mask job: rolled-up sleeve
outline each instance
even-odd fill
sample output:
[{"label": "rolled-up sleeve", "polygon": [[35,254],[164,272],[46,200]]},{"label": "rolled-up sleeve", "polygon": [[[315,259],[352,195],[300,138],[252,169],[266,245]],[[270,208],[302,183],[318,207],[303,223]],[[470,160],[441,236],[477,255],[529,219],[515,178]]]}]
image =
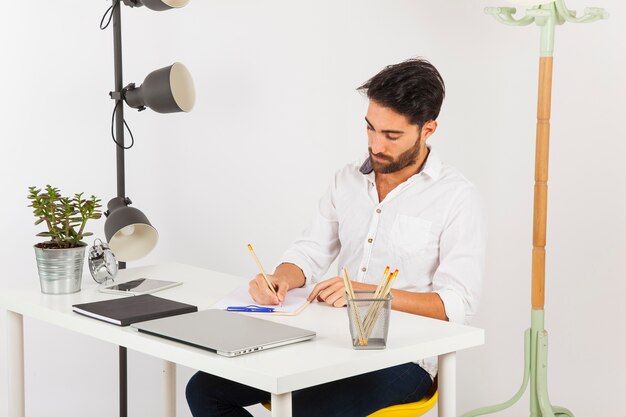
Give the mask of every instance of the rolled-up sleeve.
[{"label": "rolled-up sleeve", "polygon": [[325,274],[340,251],[340,242],[338,236],[338,221],[334,203],[335,191],[336,191],[334,182],[326,193],[319,201],[317,211],[311,224],[285,253],[281,256],[281,263],[291,263],[297,265],[303,272],[308,281],[316,282]]},{"label": "rolled-up sleeve", "polygon": [[433,291],[439,295],[444,304],[446,315],[451,322],[462,323],[468,323],[476,313],[481,296],[484,271],[486,243],[486,224],[484,214],[478,193],[474,187],[467,187],[460,191],[451,207],[447,222],[441,234],[439,264],[433,277]]}]

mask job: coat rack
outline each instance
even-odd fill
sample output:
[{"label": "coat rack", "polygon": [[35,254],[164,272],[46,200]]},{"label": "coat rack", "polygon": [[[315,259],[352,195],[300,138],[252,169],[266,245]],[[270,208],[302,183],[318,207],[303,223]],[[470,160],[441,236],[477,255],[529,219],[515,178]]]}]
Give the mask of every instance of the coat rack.
[{"label": "coat rack", "polygon": [[586,8],[581,17],[576,17],[576,12],[567,8],[564,0],[516,0],[512,2],[530,7],[523,18],[515,19],[516,8],[506,7],[489,7],[485,9],[486,13],[494,16],[499,22],[513,26],[524,26],[535,22],[541,29],[536,139],[533,232],[532,269],[531,328],[526,330],[524,338],[524,374],[521,388],[510,400],[500,404],[481,408],[466,413],[461,417],[472,417],[500,411],[510,407],[520,399],[530,381],[530,417],[573,417],[573,413],[566,408],[551,405],[548,395],[547,374],[548,333],[544,327],[545,277],[545,255],[547,212],[547,192],[552,79],[552,70],[555,27],[566,22],[575,23],[586,23],[608,18],[608,13],[600,8]]}]

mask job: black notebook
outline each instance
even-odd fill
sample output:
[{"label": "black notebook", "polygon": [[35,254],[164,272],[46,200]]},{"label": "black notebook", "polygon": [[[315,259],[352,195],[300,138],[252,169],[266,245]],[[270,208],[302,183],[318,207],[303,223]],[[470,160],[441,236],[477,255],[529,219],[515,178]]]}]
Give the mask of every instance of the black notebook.
[{"label": "black notebook", "polygon": [[170,300],[147,294],[109,300],[73,305],[72,308],[74,312],[121,326],[127,326],[134,323],[198,311],[196,306]]}]

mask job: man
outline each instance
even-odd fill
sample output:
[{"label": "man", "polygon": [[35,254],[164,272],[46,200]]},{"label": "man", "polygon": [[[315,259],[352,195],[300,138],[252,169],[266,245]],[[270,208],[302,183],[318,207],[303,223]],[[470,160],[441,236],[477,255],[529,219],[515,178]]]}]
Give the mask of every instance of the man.
[{"label": "man", "polygon": [[[288,295],[288,291],[319,280],[338,256],[338,268],[346,267],[354,279],[354,290],[374,290],[386,266],[400,269],[393,290],[392,309],[465,324],[475,314],[481,290],[485,241],[483,217],[475,187],[454,169],[444,164],[426,143],[437,129],[437,119],[445,93],[444,83],[438,71],[424,59],[412,59],[386,68],[358,89],[367,93],[369,104],[365,119],[369,156],[338,171],[329,191],[320,201],[314,222],[283,256],[282,262],[269,277],[278,295],[273,294],[259,273],[250,283],[249,291],[253,299],[259,304],[278,304]],[[437,372],[436,357],[410,363],[294,392],[292,396],[294,417],[363,417],[390,405],[418,401],[428,391]],[[200,372],[193,376],[187,387],[187,399],[194,417],[223,416],[251,416],[242,407],[269,400],[269,393]],[[339,308],[346,305],[344,284],[340,276],[317,282],[309,297],[310,301],[317,300]]]}]

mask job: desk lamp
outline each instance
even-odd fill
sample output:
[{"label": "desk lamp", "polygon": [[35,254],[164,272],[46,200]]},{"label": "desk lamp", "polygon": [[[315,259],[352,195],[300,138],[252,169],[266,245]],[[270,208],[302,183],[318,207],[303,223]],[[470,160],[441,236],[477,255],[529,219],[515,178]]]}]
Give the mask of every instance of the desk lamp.
[{"label": "desk lamp", "polygon": [[551,405],[548,395],[547,382],[547,370],[548,334],[544,327],[545,257],[547,210],[548,159],[552,84],[552,68],[555,27],[566,22],[577,23],[585,23],[608,18],[608,13],[600,8],[587,8],[582,16],[576,18],[576,12],[566,8],[565,0],[516,0],[511,2],[528,7],[525,16],[519,19],[512,17],[516,12],[516,8],[504,7],[487,7],[485,12],[494,16],[499,22],[514,26],[524,26],[534,22],[541,28],[536,139],[534,203],[532,266],[531,328],[525,332],[525,358],[523,383],[520,389],[509,401],[496,405],[482,408],[466,413],[461,417],[472,417],[500,411],[509,407],[519,400],[527,387],[530,375],[530,417],[573,417],[572,412],[565,408]]},{"label": "desk lamp", "polygon": [[[137,88],[133,82],[118,92],[110,92],[111,97],[116,100],[116,107],[114,111],[117,124],[117,136],[113,136],[117,146],[118,196],[109,201],[108,210],[104,213],[107,217],[105,224],[105,235],[111,249],[116,256],[118,260],[125,262],[139,259],[149,253],[156,245],[159,234],[140,210],[128,206],[132,203],[130,199],[124,196],[123,188],[124,184],[124,150],[128,149],[123,146],[124,123],[122,106],[117,105],[124,100],[130,107],[142,111],[147,107],[159,113],[186,112],[191,111],[195,102],[195,94],[192,77],[186,67],[180,63],[175,63],[169,66],[154,71],[147,76],[141,86]],[[118,112],[122,113],[121,118]]]},{"label": "desk lamp", "polygon": [[[103,17],[100,26],[104,31],[113,22],[115,90],[108,95],[115,101],[112,119],[111,134],[116,145],[117,189],[117,196],[109,201],[105,226],[105,235],[111,249],[119,261],[119,269],[125,268],[125,262],[139,259],[148,254],[157,245],[158,233],[143,212],[133,207],[129,207],[131,200],[126,196],[125,185],[124,151],[132,147],[134,140],[131,132],[131,145],[126,147],[124,141],[124,127],[128,128],[124,118],[124,102],[131,107],[141,111],[148,108],[160,113],[187,112],[192,109],[195,101],[195,93],[191,75],[183,64],[177,63],[152,71],[138,88],[132,83],[123,88],[122,66],[121,3],[133,8],[144,6],[151,10],[162,11],[185,6],[189,0],[111,0],[112,4]],[[119,346],[120,417],[127,417],[127,352],[125,347]],[[108,15],[108,22],[103,25]]]}]

